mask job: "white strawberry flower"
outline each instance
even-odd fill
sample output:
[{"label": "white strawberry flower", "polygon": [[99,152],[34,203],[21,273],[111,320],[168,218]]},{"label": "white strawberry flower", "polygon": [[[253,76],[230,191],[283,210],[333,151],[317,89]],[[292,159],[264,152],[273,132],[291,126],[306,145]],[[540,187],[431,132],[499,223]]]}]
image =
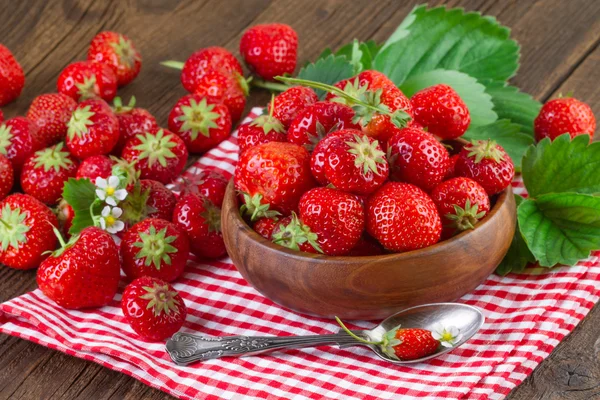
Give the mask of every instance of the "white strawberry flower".
[{"label": "white strawberry flower", "polygon": [[118,202],[123,200],[127,197],[128,193],[125,189],[119,189],[120,181],[119,177],[113,175],[108,178],[108,180],[100,177],[96,178],[95,182],[96,188],[95,193],[99,199],[105,201],[108,205],[112,206],[116,206]]},{"label": "white strawberry flower", "polygon": [[125,228],[125,224],[118,219],[123,213],[122,209],[118,207],[105,206],[101,212],[101,216],[99,220],[101,228],[109,233],[114,234],[121,231]]},{"label": "white strawberry flower", "polygon": [[462,335],[457,327],[453,326],[444,327],[442,324],[438,323],[432,327],[432,335],[434,339],[440,341],[440,344],[445,347],[454,347],[462,339]]}]

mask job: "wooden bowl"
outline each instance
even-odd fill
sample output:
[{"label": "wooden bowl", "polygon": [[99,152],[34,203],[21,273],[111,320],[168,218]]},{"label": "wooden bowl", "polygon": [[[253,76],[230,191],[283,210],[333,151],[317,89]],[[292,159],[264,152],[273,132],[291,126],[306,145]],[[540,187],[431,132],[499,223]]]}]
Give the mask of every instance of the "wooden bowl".
[{"label": "wooden bowl", "polygon": [[299,312],[329,318],[335,316],[346,319],[382,319],[404,308],[427,303],[453,301],[470,292],[486,279],[499,264],[510,246],[516,226],[515,200],[510,187],[498,195],[491,211],[473,230],[464,232],[450,239],[426,248],[403,253],[375,256],[353,257],[336,257],[298,252],[272,243],[255,232],[241,217],[233,182],[229,182],[222,210],[222,226],[224,240],[229,254],[240,273],[255,289],[276,303]]}]

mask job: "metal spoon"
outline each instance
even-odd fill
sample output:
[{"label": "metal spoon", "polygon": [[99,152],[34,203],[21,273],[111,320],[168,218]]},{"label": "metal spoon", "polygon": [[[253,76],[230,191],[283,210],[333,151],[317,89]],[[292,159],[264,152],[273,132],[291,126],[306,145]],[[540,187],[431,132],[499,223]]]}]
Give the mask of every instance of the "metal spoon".
[{"label": "metal spoon", "polygon": [[406,364],[420,362],[437,357],[450,351],[466,342],[480,329],[484,322],[484,317],[480,310],[472,306],[456,303],[435,303],[408,308],[389,317],[371,330],[351,331],[356,335],[369,341],[380,341],[385,333],[399,325],[403,328],[420,328],[432,331],[435,325],[453,326],[459,329],[462,338],[450,348],[440,346],[436,352],[430,355],[419,359],[403,361],[394,359],[385,354],[377,345],[362,343],[341,330],[335,334],[299,336],[240,336],[218,337],[202,336],[185,333],[176,333],[166,344],[166,348],[172,359],[177,365],[186,365],[193,362],[226,357],[244,357],[284,349],[322,346],[336,344],[341,348],[353,346],[364,346],[370,348],[383,360],[396,364]]}]

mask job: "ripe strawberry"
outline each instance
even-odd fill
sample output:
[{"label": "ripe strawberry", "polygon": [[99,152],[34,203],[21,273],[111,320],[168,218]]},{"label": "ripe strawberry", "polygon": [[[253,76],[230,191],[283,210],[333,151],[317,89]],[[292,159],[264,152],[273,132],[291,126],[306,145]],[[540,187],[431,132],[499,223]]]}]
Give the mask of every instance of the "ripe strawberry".
[{"label": "ripe strawberry", "polygon": [[552,140],[565,133],[569,133],[572,138],[578,135],[589,134],[591,143],[596,127],[596,120],[590,107],[586,104],[574,98],[568,97],[551,100],[544,104],[534,122],[534,129],[536,142],[548,137]]},{"label": "ripe strawberry", "polygon": [[280,121],[287,130],[290,124],[302,110],[318,101],[318,97],[312,88],[297,86],[288,89],[276,96],[272,105],[269,106],[269,111],[276,119]]},{"label": "ripe strawberry", "polygon": [[72,207],[66,202],[63,198],[59,203],[56,209],[56,215],[58,219],[59,229],[64,237],[70,238],[69,230],[71,229],[74,216],[74,211]]},{"label": "ripe strawberry", "polygon": [[[370,90],[376,90],[381,89],[393,83],[386,75],[378,71],[372,70],[365,70],[356,76],[351,78],[345,79],[335,84],[335,86],[343,90],[348,87],[348,83],[355,88],[365,87]],[[336,95],[328,92],[326,99],[330,100],[336,97]]]},{"label": "ripe strawberry", "polygon": [[442,227],[441,220],[435,205],[429,196],[419,188],[411,184],[395,182],[388,182],[368,198],[366,207],[367,223],[367,232],[381,243],[386,249],[396,252],[409,251],[429,246],[436,243],[440,240]]},{"label": "ripe strawberry", "polygon": [[142,339],[150,341],[161,341],[170,337],[182,327],[187,315],[187,309],[183,300],[177,291],[169,284],[161,279],[145,276],[135,280],[125,288],[121,302],[121,306],[126,321],[131,327]]},{"label": "ripe strawberry", "polygon": [[303,223],[309,227],[317,236],[317,242],[325,254],[334,256],[345,255],[357,244],[364,230],[365,218],[363,206],[357,196],[334,189],[319,187],[307,191],[299,201],[299,216]]},{"label": "ripe strawberry", "polygon": [[167,184],[174,180],[182,171],[187,161],[188,153],[184,142],[180,137],[164,129],[159,129],[137,135],[133,138],[128,140],[122,152],[122,158],[129,162],[136,162],[135,167],[140,173],[141,179],[152,179]]},{"label": "ripe strawberry", "polygon": [[276,225],[271,236],[271,240],[275,243],[294,250],[312,253],[324,253],[317,242],[318,238],[316,233],[312,232],[310,228],[302,222],[294,212],[291,215],[280,220]]},{"label": "ripe strawberry", "polygon": [[435,353],[440,344],[440,342],[433,337],[431,331],[423,329],[413,328],[409,328],[405,329],[397,329],[394,336],[396,340],[400,342],[392,345],[396,357],[401,360],[415,360]]},{"label": "ripe strawberry", "polygon": [[3,106],[13,101],[19,97],[25,84],[25,78],[23,70],[21,66],[7,47],[0,44],[0,106]]},{"label": "ripe strawberry", "polygon": [[114,162],[110,157],[103,155],[97,155],[86,158],[82,161],[79,166],[76,174],[76,178],[89,178],[93,183],[99,177],[106,179],[112,174],[112,170]]},{"label": "ripe strawberry", "polygon": [[[303,193],[315,186],[310,170],[310,156],[307,150],[300,146],[291,143],[269,142],[251,148],[241,154],[236,168],[234,181],[237,190],[248,195],[251,199],[255,200],[262,196],[258,201],[262,204],[269,204],[272,209],[286,215],[297,209],[298,202]],[[247,204],[250,214],[255,207],[250,208],[253,204]]]},{"label": "ripe strawberry", "polygon": [[226,250],[221,231],[221,209],[215,205],[205,197],[192,193],[186,193],[181,196],[176,205],[173,215],[173,222],[182,230],[186,233],[190,241],[191,252],[199,257],[208,258],[218,258],[226,254]]},{"label": "ripe strawberry", "polygon": [[411,128],[403,128],[395,133],[388,143],[388,159],[391,170],[391,179],[398,181],[410,183],[419,187],[428,192],[441,183],[448,169],[449,157],[448,152],[444,146],[429,133],[419,129]]},{"label": "ripe strawberry", "polygon": [[424,89],[414,94],[411,98],[414,119],[431,133],[443,139],[454,139],[464,135],[470,124],[470,113],[468,108],[456,91],[450,86],[443,84],[439,84]]},{"label": "ripe strawberry", "polygon": [[163,219],[149,218],[137,223],[124,234],[120,246],[120,252],[123,270],[127,277],[132,280],[144,276],[152,277],[171,282],[182,274],[186,265],[189,253],[189,242],[187,236],[176,226],[172,223]]},{"label": "ripe strawberry", "polygon": [[273,232],[278,225],[280,219],[276,217],[263,217],[256,220],[252,226],[253,229],[260,235],[266,239],[272,240],[272,236]]},{"label": "ripe strawberry", "polygon": [[69,96],[78,101],[99,97],[106,101],[112,101],[116,94],[117,88],[117,78],[113,68],[105,64],[87,61],[77,61],[65,67],[58,77],[57,86],[58,92]]},{"label": "ripe strawberry", "polygon": [[315,147],[312,153],[310,162],[311,172],[313,176],[320,185],[324,186],[329,184],[325,174],[326,157],[328,153],[328,149],[331,144],[337,141],[337,138],[341,138],[345,140],[349,140],[353,138],[355,134],[360,133],[360,131],[353,129],[342,129],[344,130],[334,131],[326,135]]},{"label": "ripe strawberry", "polygon": [[72,154],[81,159],[96,155],[106,155],[113,149],[117,142],[119,137],[119,124],[116,117],[106,102],[99,99],[90,99],[79,103],[72,116],[68,124],[68,128],[66,142],[67,147]]},{"label": "ripe strawberry", "polygon": [[231,135],[232,120],[228,108],[223,104],[210,100],[197,94],[190,94],[181,98],[172,109],[169,115],[168,121],[169,129],[181,137],[190,153],[203,153],[216,146]]},{"label": "ripe strawberry", "polygon": [[459,156],[458,154],[453,154],[455,155],[450,156],[448,161],[447,168],[445,175],[443,180],[447,180],[452,178],[455,177],[455,167]]},{"label": "ripe strawberry", "polygon": [[48,207],[29,195],[15,193],[0,201],[0,263],[15,269],[30,269],[35,268],[47,257],[46,252],[55,250],[57,244],[57,240],[53,232],[53,227],[58,227],[58,222],[55,216]]},{"label": "ripe strawberry", "polygon": [[171,221],[174,209],[177,202],[177,199],[173,193],[161,183],[157,181],[148,179],[142,179],[140,182],[142,192],[148,192],[145,210],[145,214],[150,217],[155,219],[159,218],[164,220]]},{"label": "ripe strawberry", "polygon": [[207,198],[214,204],[221,208],[223,202],[228,181],[220,172],[214,171],[207,171],[205,170],[194,176],[193,180],[189,181],[190,185],[190,190]]},{"label": "ripe strawberry", "polygon": [[64,183],[71,177],[75,177],[78,169],[78,162],[73,156],[63,149],[64,143],[61,142],[55,146],[41,150],[31,155],[25,163],[22,169],[20,183],[24,192],[34,197],[45,204],[52,205],[56,204],[62,196],[63,188]]},{"label": "ripe strawberry", "polygon": [[347,255],[350,256],[371,256],[384,254],[384,250],[380,243],[366,233],[361,237],[357,243]]},{"label": "ripe strawberry", "polygon": [[39,129],[38,136],[45,147],[50,146],[64,140],[68,129],[68,123],[71,118],[73,112],[78,104],[70,97],[60,93],[51,93],[49,94],[43,94],[35,98],[31,104],[27,113],[27,118],[35,123]]},{"label": "ripe strawberry", "polygon": [[184,64],[181,73],[181,83],[188,92],[193,93],[198,86],[200,77],[204,76],[208,72],[212,70],[219,70],[232,75],[236,73],[241,77],[243,74],[242,66],[232,53],[223,47],[213,46],[198,50],[189,57]]},{"label": "ripe strawberry", "polygon": [[97,34],[93,39],[90,44],[87,57],[89,61],[93,61],[111,66],[116,73],[117,83],[120,87],[128,84],[136,78],[140,71],[141,67],[141,56],[129,38],[122,34],[108,31],[104,31]]},{"label": "ripe strawberry", "polygon": [[240,153],[251,147],[264,143],[273,142],[286,142],[285,128],[282,122],[273,116],[273,113],[275,109],[274,104],[275,98],[272,98],[271,103],[269,107],[270,111],[269,115],[263,115],[256,118],[249,123],[241,125],[238,130],[238,139],[239,151]]},{"label": "ripe strawberry", "polygon": [[112,300],[117,291],[120,275],[120,262],[118,252],[118,248],[110,234],[100,228],[91,226],[82,230],[79,235],[72,237],[68,243],[61,243],[62,247],[53,253],[40,266],[37,273],[37,282],[41,291],[60,306],[69,309],[78,309],[104,306]]},{"label": "ripe strawberry", "polygon": [[1,109],[0,110],[0,122],[1,124],[4,120],[4,115]]},{"label": "ripe strawberry", "polygon": [[292,75],[295,69],[297,61],[298,37],[296,32],[289,25],[274,23],[272,24],[260,24],[252,27],[245,31],[240,40],[240,53],[251,70],[264,79],[271,80],[276,76],[287,74]]},{"label": "ripe strawberry", "polygon": [[241,118],[246,104],[246,98],[249,92],[248,84],[244,77],[238,74],[232,74],[219,70],[210,70],[198,78],[198,83],[193,92],[202,97],[206,97],[213,102],[222,102],[229,110],[233,125]]},{"label": "ripe strawberry", "polygon": [[0,153],[8,158],[12,163],[15,174],[20,174],[22,166],[27,158],[36,151],[43,147],[38,137],[38,127],[31,121],[23,117],[14,117],[3,122],[0,126]]},{"label": "ripe strawberry", "polygon": [[120,154],[126,142],[131,138],[138,134],[142,134],[148,131],[159,128],[155,118],[150,112],[143,108],[135,107],[136,100],[134,96],[132,96],[127,106],[123,105],[120,97],[116,97],[114,100],[113,110],[119,123],[119,139],[116,146],[112,150],[112,154]]},{"label": "ripe strawberry", "polygon": [[514,176],[514,165],[512,160],[502,147],[494,141],[474,141],[470,144],[464,146],[459,155],[455,168],[456,175],[471,178],[482,186],[490,196],[500,192],[509,186]]},{"label": "ripe strawberry", "polygon": [[9,159],[4,155],[0,154],[0,200],[4,199],[10,192],[13,186],[14,182],[14,171],[11,163]]}]

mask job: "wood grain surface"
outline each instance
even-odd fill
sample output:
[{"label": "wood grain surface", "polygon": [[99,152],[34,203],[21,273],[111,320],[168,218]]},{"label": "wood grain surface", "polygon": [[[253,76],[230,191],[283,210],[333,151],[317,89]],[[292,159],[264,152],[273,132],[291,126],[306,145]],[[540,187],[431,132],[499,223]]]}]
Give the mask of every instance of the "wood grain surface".
[{"label": "wood grain surface", "polygon": [[[354,38],[384,40],[418,1],[390,0],[284,0],[280,1],[258,0],[137,0],[121,1],[0,0],[0,41],[11,49],[22,64],[27,76],[26,88],[19,100],[4,109],[8,117],[24,114],[31,100],[40,93],[55,91],[55,83],[60,70],[72,61],[84,58],[89,41],[99,31],[109,29],[125,33],[134,40],[143,57],[142,73],[133,83],[120,91],[120,96],[136,95],[139,105],[149,109],[164,126],[171,106],[184,94],[177,72],[165,70],[158,63],[166,58],[183,60],[194,50],[211,45],[221,45],[237,53],[238,41],[243,31],[250,25],[263,22],[283,22],[294,26],[300,37],[299,64],[315,58],[325,46],[336,47]],[[600,68],[600,0],[453,0],[449,1],[429,1],[430,5],[447,4],[492,15],[511,28],[513,37],[522,44],[521,68],[513,83],[542,101],[569,91],[590,104],[596,115],[600,115]],[[169,396],[120,373],[22,340],[0,334],[0,399],[165,399]],[[595,307],[586,318],[525,381],[509,395],[509,399],[600,399],[600,307]],[[5,301],[35,288],[35,273],[0,268],[0,301]],[[252,94],[248,106],[264,105],[269,96],[266,92]]]}]

